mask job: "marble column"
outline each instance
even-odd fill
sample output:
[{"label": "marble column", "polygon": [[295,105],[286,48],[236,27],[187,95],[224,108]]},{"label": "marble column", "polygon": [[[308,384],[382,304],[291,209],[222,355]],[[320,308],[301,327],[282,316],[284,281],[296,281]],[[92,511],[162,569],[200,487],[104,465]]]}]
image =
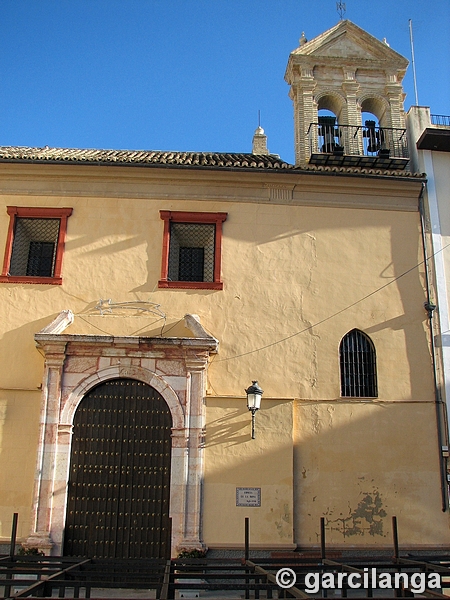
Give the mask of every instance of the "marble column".
[{"label": "marble column", "polygon": [[51,530],[58,434],[58,428],[61,393],[61,383],[65,354],[66,342],[51,342],[40,345],[45,353],[45,360],[41,402],[40,429],[32,511],[32,524],[33,530],[26,543],[26,547],[36,547],[48,554],[50,554],[54,545],[50,535]]},{"label": "marble column", "polygon": [[204,432],[205,422],[204,402],[205,380],[207,361],[207,353],[186,359],[186,367],[188,374],[188,391],[186,418],[188,430],[187,453],[187,474],[185,496],[184,534],[181,546],[189,550],[196,549],[203,549],[204,547],[201,537],[202,488],[204,468],[203,461]]},{"label": "marble column", "polygon": [[172,556],[176,557],[180,549],[184,547],[186,495],[186,486],[188,471],[188,450],[187,446],[188,436],[188,431],[184,428],[172,428],[172,442],[171,479],[170,498],[170,516],[172,520]]}]

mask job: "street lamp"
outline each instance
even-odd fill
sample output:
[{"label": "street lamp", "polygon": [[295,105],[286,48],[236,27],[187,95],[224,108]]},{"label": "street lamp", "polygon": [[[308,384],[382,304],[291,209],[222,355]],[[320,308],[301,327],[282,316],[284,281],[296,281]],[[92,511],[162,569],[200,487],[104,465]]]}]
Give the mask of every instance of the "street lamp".
[{"label": "street lamp", "polygon": [[259,383],[255,380],[245,391],[247,395],[247,404],[248,410],[252,412],[252,439],[255,439],[255,415],[256,411],[260,409],[261,400],[263,393],[263,391],[258,384]]}]

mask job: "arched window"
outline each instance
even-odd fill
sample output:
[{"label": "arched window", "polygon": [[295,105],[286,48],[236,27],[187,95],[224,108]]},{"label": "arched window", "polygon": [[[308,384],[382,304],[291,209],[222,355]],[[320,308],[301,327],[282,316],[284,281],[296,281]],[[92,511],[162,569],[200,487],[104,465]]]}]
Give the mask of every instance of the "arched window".
[{"label": "arched window", "polygon": [[342,338],[340,346],[341,397],[377,397],[376,355],[374,346],[369,337],[357,329],[353,329]]},{"label": "arched window", "polygon": [[[405,135],[403,131],[398,131],[398,134],[393,131],[390,117],[389,106],[384,98],[376,97],[366,97],[361,103],[361,114],[364,155],[371,156],[389,156],[390,152],[394,150],[398,144],[397,135],[401,136]],[[394,156],[401,156],[399,153]],[[396,141],[394,145],[394,138]]]}]

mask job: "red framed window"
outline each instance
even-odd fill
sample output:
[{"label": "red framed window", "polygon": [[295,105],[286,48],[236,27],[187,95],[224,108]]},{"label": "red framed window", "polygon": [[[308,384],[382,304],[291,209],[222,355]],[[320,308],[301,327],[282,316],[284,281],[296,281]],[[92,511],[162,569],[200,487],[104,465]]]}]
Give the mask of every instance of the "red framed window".
[{"label": "red framed window", "polygon": [[220,290],[224,288],[221,279],[221,260],[222,226],[227,217],[227,213],[204,213],[173,211],[160,211],[160,216],[164,224],[161,278],[158,283],[160,288],[209,289]]},{"label": "red framed window", "polygon": [[7,211],[10,217],[3,267],[0,282],[7,283],[25,283],[62,284],[61,274],[62,262],[68,217],[72,214],[73,208],[36,208],[8,206]]}]

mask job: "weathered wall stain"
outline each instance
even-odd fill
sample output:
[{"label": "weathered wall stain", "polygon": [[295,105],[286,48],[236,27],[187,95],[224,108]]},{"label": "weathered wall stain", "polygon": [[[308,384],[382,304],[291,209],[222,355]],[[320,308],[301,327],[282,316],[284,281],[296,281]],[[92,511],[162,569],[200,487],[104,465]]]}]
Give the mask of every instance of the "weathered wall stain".
[{"label": "weathered wall stain", "polygon": [[357,535],[363,536],[367,534],[374,536],[378,535],[386,537],[383,531],[383,519],[388,515],[383,507],[383,501],[378,489],[374,488],[371,492],[360,492],[362,497],[355,509],[353,510],[349,504],[349,514],[346,518],[342,515],[335,519],[330,518],[333,514],[332,509],[325,515],[326,521],[326,527],[331,531],[338,531],[345,537]]},{"label": "weathered wall stain", "polygon": [[[284,540],[288,537],[292,529],[291,525],[292,521],[290,508],[289,504],[285,503],[282,507],[280,503],[278,510],[278,518],[274,521],[279,537]],[[269,518],[273,519],[276,513],[272,507],[271,509],[271,514]]]}]

